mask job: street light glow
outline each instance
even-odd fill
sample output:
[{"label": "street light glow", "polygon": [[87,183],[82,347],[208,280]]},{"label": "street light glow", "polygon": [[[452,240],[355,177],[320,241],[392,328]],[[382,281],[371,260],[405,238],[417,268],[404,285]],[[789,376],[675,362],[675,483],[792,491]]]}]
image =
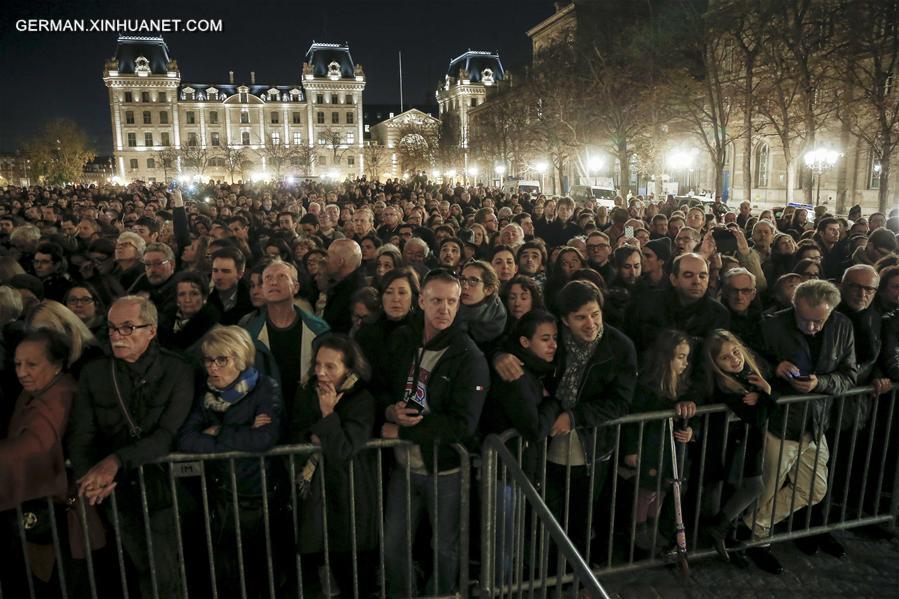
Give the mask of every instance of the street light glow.
[{"label": "street light glow", "polygon": [[696,150],[676,149],[669,154],[667,161],[668,167],[674,170],[679,170],[688,169],[692,167],[695,157]]},{"label": "street light glow", "polygon": [[504,175],[506,171],[506,167],[503,165],[497,165],[495,168],[495,173],[500,176]]},{"label": "street light glow", "polygon": [[588,158],[587,167],[589,172],[594,173],[598,171],[602,168],[604,162],[602,158],[598,156],[593,156]]},{"label": "street light glow", "polygon": [[479,173],[479,169],[478,167],[473,165],[468,168],[468,174],[473,177],[476,177]]},{"label": "street light glow", "polygon": [[535,170],[540,173],[543,174],[548,170],[548,165],[545,161],[541,161],[535,164]]},{"label": "street light glow", "polygon": [[451,170],[447,170],[445,174],[447,178],[452,179],[454,179],[456,175],[456,170],[454,169],[449,169]]},{"label": "street light glow", "polygon": [[831,148],[817,148],[809,151],[804,155],[804,160],[807,167],[819,175],[833,167],[843,154]]},{"label": "street light glow", "polygon": [[431,173],[433,179],[435,179],[439,178],[440,174],[440,171],[435,169]]}]

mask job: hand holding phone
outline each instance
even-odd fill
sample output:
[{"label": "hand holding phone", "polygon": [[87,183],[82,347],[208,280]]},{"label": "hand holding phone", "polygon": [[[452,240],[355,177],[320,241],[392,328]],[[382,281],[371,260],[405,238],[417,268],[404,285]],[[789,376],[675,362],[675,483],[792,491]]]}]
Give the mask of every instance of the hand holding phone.
[{"label": "hand holding phone", "polygon": [[625,229],[624,233],[625,237],[630,238],[634,237],[634,230],[633,226],[626,226]]}]

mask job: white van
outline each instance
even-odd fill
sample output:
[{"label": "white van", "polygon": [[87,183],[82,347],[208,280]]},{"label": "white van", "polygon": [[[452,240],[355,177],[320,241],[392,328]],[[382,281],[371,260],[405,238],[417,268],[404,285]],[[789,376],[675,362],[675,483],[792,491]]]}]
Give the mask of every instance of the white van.
[{"label": "white van", "polygon": [[614,200],[618,193],[614,188],[601,186],[592,186],[576,185],[571,188],[571,197],[579,207],[583,207],[588,199],[594,199],[597,206],[602,206],[611,209],[615,207]]},{"label": "white van", "polygon": [[503,185],[502,189],[504,193],[515,194],[526,193],[537,196],[540,192],[540,185],[539,181],[533,180],[507,180]]}]

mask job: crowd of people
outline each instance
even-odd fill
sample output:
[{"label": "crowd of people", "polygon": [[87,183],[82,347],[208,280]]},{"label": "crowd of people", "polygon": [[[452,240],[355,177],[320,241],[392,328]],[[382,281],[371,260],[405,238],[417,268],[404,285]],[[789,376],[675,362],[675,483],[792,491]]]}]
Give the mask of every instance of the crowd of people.
[{"label": "crowd of people", "polygon": [[[822,507],[846,503],[845,488],[871,487],[857,510],[879,509],[874,474],[856,480],[852,464],[867,452],[847,448],[869,438],[868,455],[894,451],[883,433],[886,403],[874,400],[899,379],[899,214],[863,214],[857,205],[844,217],[790,206],[754,212],[751,205],[634,196],[608,208],[565,198],[412,180],[199,185],[190,193],[158,183],[122,186],[10,187],[0,191],[0,505],[7,541],[18,543],[16,505],[40,521],[48,496],[85,509],[89,526],[71,530],[72,553],[81,556],[111,543],[114,492],[118,534],[140,596],[177,596],[181,585],[169,470],[155,462],[170,453],[263,452],[282,444],[316,444],[322,451],[297,459],[293,476],[263,471],[257,458],[209,463],[212,522],[220,593],[238,592],[238,562],[255,574],[266,569],[263,498],[289,504],[283,481],[296,479],[298,538],[273,542],[328,567],[342,593],[367,597],[383,583],[387,596],[452,593],[459,577],[462,482],[459,443],[475,452],[484,436],[512,429],[534,446],[546,441],[545,501],[565,521],[576,548],[602,553],[600,509],[614,471],[634,484],[637,549],[655,555],[654,536],[669,544],[674,536],[668,485],[674,474],[663,420],[623,430],[617,452],[615,430],[601,425],[630,413],[676,409],[675,441],[688,444],[685,488],[707,488],[698,517],[723,559],[777,573],[783,569],[769,547],[740,551],[738,539],[761,539],[801,509],[814,525],[828,517]],[[377,466],[366,443],[375,438],[407,440],[395,448],[381,515],[375,508]],[[409,563],[420,559],[407,544],[426,511],[436,558],[424,577]],[[868,384],[875,393],[843,401],[827,397],[794,404],[776,402],[779,395],[837,395]],[[31,552],[31,572],[44,584],[53,578],[55,552]],[[800,540],[803,551],[845,554],[833,536],[821,534]],[[383,517],[385,580],[376,576],[378,519]],[[721,403],[738,418],[696,416],[697,406]],[[266,584],[264,575],[246,575],[245,584]],[[242,537],[244,556],[227,551]],[[498,577],[508,576],[509,563],[499,560]]]}]

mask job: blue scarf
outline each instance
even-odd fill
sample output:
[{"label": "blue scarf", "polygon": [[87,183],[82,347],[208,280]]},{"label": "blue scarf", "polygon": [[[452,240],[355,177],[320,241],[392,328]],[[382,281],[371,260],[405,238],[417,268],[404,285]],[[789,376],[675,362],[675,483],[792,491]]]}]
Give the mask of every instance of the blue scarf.
[{"label": "blue scarf", "polygon": [[256,368],[251,366],[245,370],[229,385],[223,389],[216,388],[210,384],[207,384],[207,391],[204,397],[204,407],[217,412],[225,412],[233,405],[242,399],[253,390],[256,385],[259,378],[259,373]]}]

